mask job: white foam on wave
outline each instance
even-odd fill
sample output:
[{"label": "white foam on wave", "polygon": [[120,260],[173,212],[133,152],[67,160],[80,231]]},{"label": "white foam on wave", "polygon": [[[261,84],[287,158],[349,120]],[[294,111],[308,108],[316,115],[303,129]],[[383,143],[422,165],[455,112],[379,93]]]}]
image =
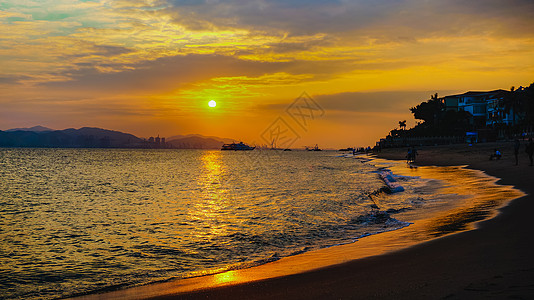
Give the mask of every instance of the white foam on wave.
[{"label": "white foam on wave", "polygon": [[378,172],[379,176],[384,182],[392,193],[402,192],[405,190],[404,189],[393,176],[391,171],[386,170],[382,170],[384,171]]}]

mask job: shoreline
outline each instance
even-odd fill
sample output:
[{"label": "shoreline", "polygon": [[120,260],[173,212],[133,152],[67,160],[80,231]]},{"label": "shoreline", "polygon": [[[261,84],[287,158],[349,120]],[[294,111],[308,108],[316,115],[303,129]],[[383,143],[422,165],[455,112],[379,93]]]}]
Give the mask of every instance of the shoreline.
[{"label": "shoreline", "polygon": [[[184,292],[179,289],[187,280],[172,281],[127,289],[110,293],[84,296],[80,299],[103,299],[113,295],[118,299],[172,299],[178,297],[182,299],[212,298],[223,299],[237,298],[268,299],[279,297],[293,299],[316,298],[379,298],[393,297],[399,299],[458,297],[463,298],[500,292],[499,297],[505,295],[534,295],[534,290],[528,278],[534,278],[534,264],[529,255],[534,248],[528,238],[529,226],[516,234],[509,234],[509,230],[515,231],[513,216],[517,211],[516,205],[524,205],[525,199],[532,199],[532,192],[525,180],[513,185],[530,194],[513,201],[499,210],[501,214],[476,224],[477,229],[446,236],[422,243],[416,242],[404,249],[392,252],[383,251],[377,255],[360,258],[352,256],[355,250],[345,251],[348,245],[360,246],[362,242],[322,249],[317,251],[337,251],[336,255],[346,255],[339,263],[322,265],[318,262],[310,261],[306,253],[298,256],[304,260],[289,268],[302,268],[302,263],[311,263],[315,267],[296,274],[288,271],[284,259],[277,261],[274,265],[282,263],[277,272],[273,272],[273,262],[266,269],[271,276],[262,275],[262,268],[254,267],[243,278],[241,270],[223,273],[205,278],[193,278],[197,285],[193,291]],[[418,165],[470,165],[469,168],[484,170],[488,174],[499,178],[499,184],[509,184],[517,180],[502,170],[506,170],[506,150],[502,160],[488,166],[482,159],[486,150],[478,147],[467,148],[457,145],[451,149],[446,147],[427,147],[419,150]],[[387,149],[377,156],[388,159],[404,158],[405,149]],[[387,232],[371,237],[370,245],[375,240],[387,239]],[[519,224],[529,223],[526,215]],[[467,157],[476,158],[472,161],[465,161]],[[524,213],[529,213],[523,208],[519,208]],[[495,234],[500,234],[500,239],[496,238]],[[308,256],[317,254],[311,251]],[[444,150],[449,155],[442,155]],[[506,176],[498,176],[501,172]],[[225,282],[232,284],[224,286]]]}]

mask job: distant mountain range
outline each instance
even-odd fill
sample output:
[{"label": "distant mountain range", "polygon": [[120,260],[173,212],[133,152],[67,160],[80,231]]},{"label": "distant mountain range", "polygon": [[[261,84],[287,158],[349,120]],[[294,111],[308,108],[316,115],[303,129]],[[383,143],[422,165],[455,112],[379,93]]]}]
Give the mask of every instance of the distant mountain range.
[{"label": "distant mountain range", "polygon": [[0,147],[41,147],[64,148],[117,148],[121,147],[132,148],[141,147],[143,140],[133,135],[117,131],[88,127],[77,129],[54,130],[39,126],[29,128],[20,128],[4,131],[0,131]]},{"label": "distant mountain range", "polygon": [[159,142],[152,140],[146,140],[127,133],[91,127],[85,127],[78,129],[73,128],[62,130],[56,130],[41,126],[36,126],[27,128],[15,128],[4,131],[0,131],[0,147],[40,147],[63,148],[164,148],[187,149],[220,149],[223,144],[235,141],[227,138],[222,138],[211,136],[208,137],[197,134],[181,135],[172,136],[166,139],[166,143]]},{"label": "distant mountain range", "polygon": [[52,129],[38,125],[39,126],[36,126],[28,128],[15,128],[6,130],[7,132],[18,131],[28,131],[39,132],[50,131],[54,131],[54,129]]},{"label": "distant mountain range", "polygon": [[223,141],[212,138],[207,138],[195,136],[186,137],[177,139],[170,140],[168,143],[172,145],[172,148],[183,149],[220,149],[224,143]]},{"label": "distant mountain range", "polygon": [[197,134],[191,134],[189,135],[178,135],[167,138],[168,143],[174,148],[181,149],[221,149],[222,145],[226,143],[231,143],[235,141],[233,139],[225,138],[221,138],[213,136],[205,136]]},{"label": "distant mountain range", "polygon": [[196,137],[206,139],[211,139],[223,142],[224,143],[232,143],[236,141],[235,139],[226,138],[222,138],[214,136],[206,136],[198,134],[189,134],[187,135],[177,135],[168,137],[167,140],[177,140],[187,138]]}]

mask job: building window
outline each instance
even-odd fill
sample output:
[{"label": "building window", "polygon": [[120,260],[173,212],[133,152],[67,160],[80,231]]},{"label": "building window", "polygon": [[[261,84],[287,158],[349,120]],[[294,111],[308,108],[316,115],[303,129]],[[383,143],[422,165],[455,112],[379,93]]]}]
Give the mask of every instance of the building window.
[{"label": "building window", "polygon": [[474,106],[473,109],[473,113],[475,114],[479,114],[486,113],[486,111],[485,106]]}]

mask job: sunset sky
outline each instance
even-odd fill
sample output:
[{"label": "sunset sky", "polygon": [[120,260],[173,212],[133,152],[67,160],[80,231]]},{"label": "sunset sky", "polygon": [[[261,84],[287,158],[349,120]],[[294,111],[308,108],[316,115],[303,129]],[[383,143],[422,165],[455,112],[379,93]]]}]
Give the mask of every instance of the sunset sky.
[{"label": "sunset sky", "polygon": [[[286,0],[282,1],[102,0],[0,0],[0,130],[40,125],[56,129],[90,126],[123,131],[142,137],[197,133],[232,138],[258,144],[264,143],[265,134],[279,119],[295,136],[294,147],[318,144],[325,147],[371,146],[406,118],[410,127],[415,123],[409,109],[436,92],[443,95],[474,90],[507,89],[534,82],[534,0],[438,1],[408,0],[344,1]],[[312,98],[317,114],[302,124],[285,110],[304,92]],[[213,109],[207,105],[211,99],[218,103]]]}]

